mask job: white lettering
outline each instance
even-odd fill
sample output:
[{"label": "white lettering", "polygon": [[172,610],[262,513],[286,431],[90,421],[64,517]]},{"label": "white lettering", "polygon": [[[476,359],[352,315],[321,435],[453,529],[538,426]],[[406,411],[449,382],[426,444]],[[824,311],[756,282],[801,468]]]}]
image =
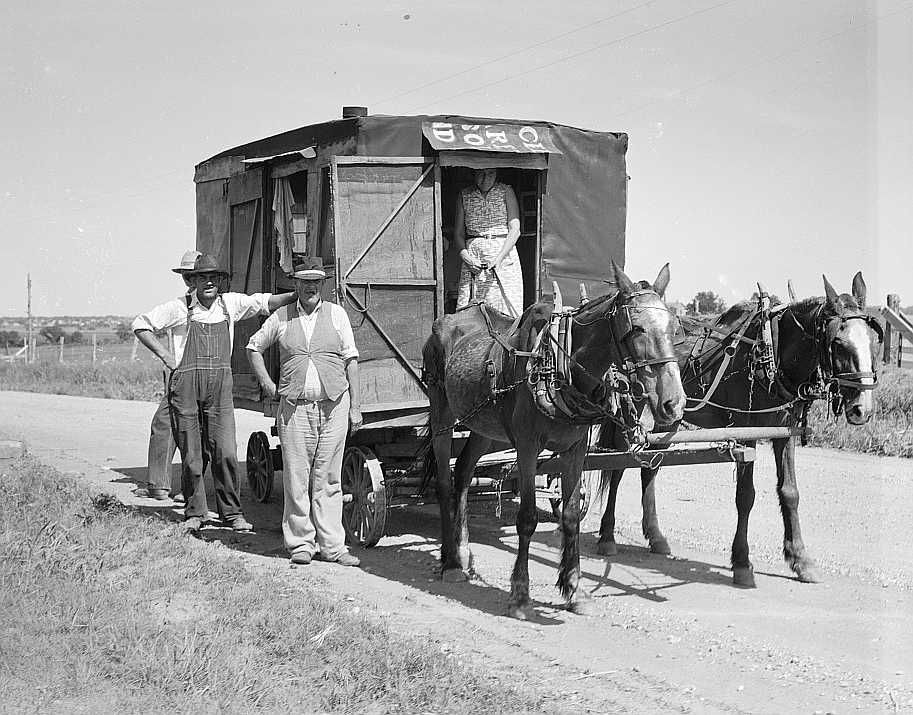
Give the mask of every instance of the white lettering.
[{"label": "white lettering", "polygon": [[507,137],[506,132],[502,131],[494,131],[488,128],[485,133],[486,137],[490,140],[493,145],[498,144],[506,144],[508,141]]},{"label": "white lettering", "polygon": [[535,128],[527,126],[523,126],[519,131],[519,138],[525,143],[535,143],[539,141],[539,135]]},{"label": "white lettering", "polygon": [[473,146],[481,146],[485,144],[485,139],[481,136],[477,134],[472,134],[468,133],[463,135],[463,141],[467,144]]},{"label": "white lettering", "polygon": [[469,125],[463,124],[465,125],[461,125],[461,129],[465,132],[478,132],[481,126],[482,125]]},{"label": "white lettering", "polygon": [[455,142],[455,134],[452,127],[452,124],[435,122],[436,123],[432,123],[432,131],[436,139],[443,142],[450,143]]}]

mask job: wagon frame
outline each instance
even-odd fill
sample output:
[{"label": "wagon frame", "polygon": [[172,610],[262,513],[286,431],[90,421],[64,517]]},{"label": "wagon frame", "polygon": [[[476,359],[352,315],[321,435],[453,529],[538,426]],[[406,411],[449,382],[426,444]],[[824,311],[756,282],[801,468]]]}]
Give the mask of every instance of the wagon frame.
[{"label": "wagon frame", "polygon": [[[625,134],[589,131],[552,123],[445,116],[390,117],[368,115],[364,108],[344,108],[342,119],[302,128],[226,150],[196,166],[197,247],[231,267],[231,288],[243,292],[280,292],[294,289],[288,273],[296,254],[320,256],[331,269],[324,296],[341,304],[349,314],[358,347],[364,427],[348,437],[343,462],[344,520],[349,540],[368,546],[375,545],[384,532],[387,505],[393,497],[420,494],[424,483],[419,457],[427,426],[428,404],[421,373],[421,348],[434,320],[452,309],[452,289],[460,261],[447,248],[456,197],[474,168],[497,167],[518,195],[522,233],[517,245],[524,276],[524,306],[551,297],[555,285],[568,302],[609,293],[614,286],[605,280],[611,260],[624,264],[627,183]],[[584,468],[590,470],[642,465],[658,458],[664,464],[754,460],[754,450],[739,446],[727,435],[721,446],[682,450],[663,444],[638,452],[590,452]],[[277,402],[263,399],[244,347],[260,323],[254,318],[236,325],[232,357],[235,406],[275,417]],[[247,444],[247,478],[255,499],[266,502],[272,494],[275,472],[282,469],[281,447],[262,432],[255,432]],[[484,456],[475,472],[474,488],[498,493],[511,490],[513,456],[510,449]],[[560,455],[542,455],[539,465],[549,476],[561,473]],[[272,376],[278,375],[278,353],[272,349],[265,356]],[[544,474],[536,484],[553,497],[559,494]],[[466,434],[455,433],[453,454],[457,454]]]}]

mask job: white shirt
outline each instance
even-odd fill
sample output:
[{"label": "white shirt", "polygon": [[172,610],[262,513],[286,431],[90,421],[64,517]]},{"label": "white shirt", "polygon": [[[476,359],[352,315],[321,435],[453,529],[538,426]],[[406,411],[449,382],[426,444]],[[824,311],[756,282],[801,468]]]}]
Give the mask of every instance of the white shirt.
[{"label": "white shirt", "polygon": [[[310,314],[306,313],[298,300],[296,304],[299,322],[306,338],[310,342],[320,310],[329,310],[332,324],[339,338],[341,346],[341,357],[345,362],[359,356],[350,322],[345,309],[334,303],[321,300]],[[262,353],[284,336],[290,322],[289,307],[283,306],[271,315],[250,339],[247,348]],[[304,400],[319,400],[326,399],[326,394],[320,382],[316,367],[311,359],[308,364],[305,380]]]},{"label": "white shirt", "polygon": [[[187,336],[187,309],[186,296],[182,296],[162,304],[135,318],[132,324],[132,330],[151,330],[155,332],[170,331],[169,346],[178,365],[181,361]],[[224,301],[229,317],[229,338],[233,346],[234,323],[260,314],[265,315],[269,314],[268,301],[273,295],[269,293],[257,293],[249,295],[239,293],[230,292],[219,295]],[[218,297],[208,309],[201,304],[195,291],[191,294],[192,320],[199,323],[212,324],[225,321],[225,316]]]}]

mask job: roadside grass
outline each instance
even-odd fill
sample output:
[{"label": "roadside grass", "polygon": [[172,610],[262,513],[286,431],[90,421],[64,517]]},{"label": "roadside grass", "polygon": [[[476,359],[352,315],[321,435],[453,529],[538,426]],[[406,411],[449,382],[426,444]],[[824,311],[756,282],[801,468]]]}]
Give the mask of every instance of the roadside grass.
[{"label": "roadside grass", "polygon": [[183,535],[177,526],[157,516],[141,516],[105,493],[93,496],[84,484],[42,465],[27,455],[0,471],[4,499],[0,501],[0,688],[4,709],[19,711],[139,712],[143,711],[216,712],[280,711],[368,713],[407,712],[526,712],[540,709],[537,701],[444,653],[435,643],[393,634],[383,623],[354,614],[351,604],[326,596],[284,568],[254,570],[236,552]]},{"label": "roadside grass", "polygon": [[874,392],[876,411],[870,422],[862,426],[855,426],[848,424],[842,414],[836,419],[830,411],[829,406],[822,401],[816,402],[809,414],[809,445],[848,450],[879,455],[913,458],[913,370],[895,367],[887,367],[879,374],[879,384]]},{"label": "roadside grass", "polygon": [[0,390],[12,390],[116,399],[157,401],[164,392],[161,364],[156,361],[131,361],[127,359],[118,361],[113,360],[102,363],[64,363],[45,361],[28,364],[21,362],[0,362]]}]

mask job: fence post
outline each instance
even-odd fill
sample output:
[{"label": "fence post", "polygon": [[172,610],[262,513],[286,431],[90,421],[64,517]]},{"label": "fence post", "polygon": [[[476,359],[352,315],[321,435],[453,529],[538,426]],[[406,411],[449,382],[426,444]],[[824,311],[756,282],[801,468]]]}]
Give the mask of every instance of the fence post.
[{"label": "fence post", "polygon": [[92,339],[92,364],[95,366],[97,358],[97,333],[93,332]]},{"label": "fence post", "polygon": [[135,336],[134,338],[131,354],[131,361],[135,361],[137,358],[137,346],[139,342]]},{"label": "fence post", "polygon": [[[893,328],[889,320],[885,320],[884,332],[883,355],[883,364],[888,365],[892,363]],[[886,298],[886,307],[891,310],[892,302],[892,294],[888,294]]]},{"label": "fence post", "polygon": [[64,349],[64,344],[65,340],[64,336],[59,336],[59,363],[64,363],[64,355],[63,357]]}]

